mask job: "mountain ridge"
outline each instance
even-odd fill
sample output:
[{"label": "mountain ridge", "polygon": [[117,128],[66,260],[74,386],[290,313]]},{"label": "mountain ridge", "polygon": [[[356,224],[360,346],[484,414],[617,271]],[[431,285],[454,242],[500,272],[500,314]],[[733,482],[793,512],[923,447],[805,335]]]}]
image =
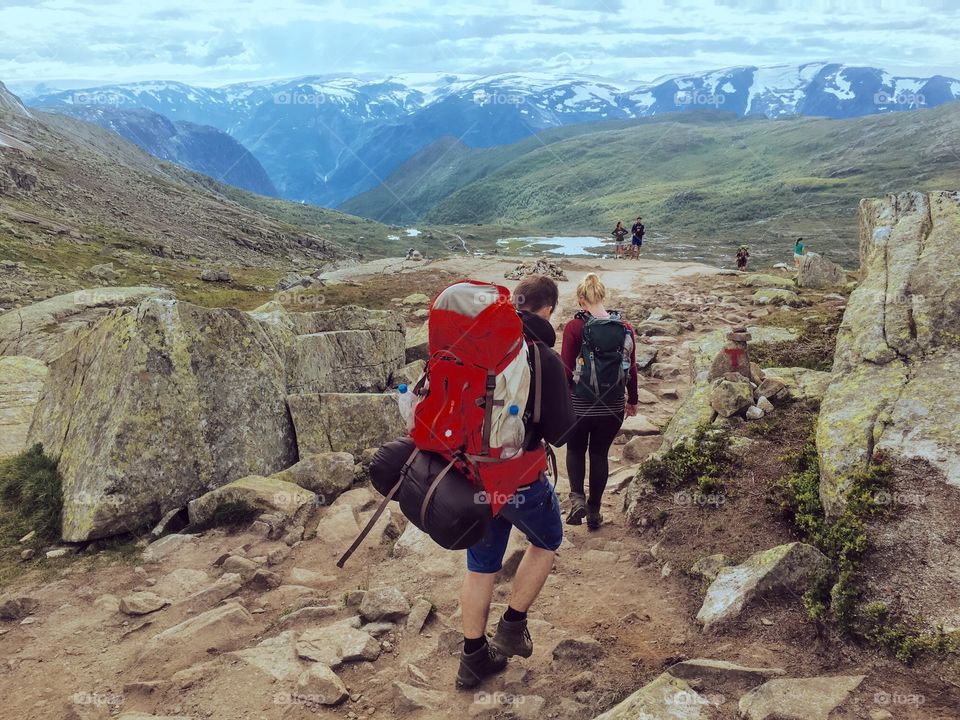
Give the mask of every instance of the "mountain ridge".
[{"label": "mountain ridge", "polygon": [[781,118],[799,114],[841,118],[935,106],[960,97],[960,80],[937,75],[925,78],[898,76],[877,68],[818,62],[799,65],[745,66],[678,75],[639,84],[618,83],[591,76],[509,73],[482,77],[447,74],[399,75],[387,78],[362,78],[324,75],[260,82],[235,83],[217,88],[198,88],[181,83],[147,82],[114,85],[42,95],[31,99],[31,104],[107,105],[119,108],[144,107],[172,119],[211,125],[231,134],[258,158],[283,198],[334,206],[371,188],[418,151],[444,135],[452,135],[471,147],[500,146],[557,126],[702,110],[724,110],[740,115]]}]

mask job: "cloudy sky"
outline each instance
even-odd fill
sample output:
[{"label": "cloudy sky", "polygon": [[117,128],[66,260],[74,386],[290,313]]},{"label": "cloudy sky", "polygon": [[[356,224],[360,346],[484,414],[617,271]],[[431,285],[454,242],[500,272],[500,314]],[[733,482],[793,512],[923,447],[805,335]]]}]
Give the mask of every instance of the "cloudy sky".
[{"label": "cloudy sky", "polygon": [[890,1],[685,0],[650,2],[619,0],[493,0],[470,4],[440,0],[309,1],[295,0],[0,0],[0,79],[17,88],[39,81],[74,80],[86,84],[155,79],[177,80],[202,85],[313,74],[389,74],[411,72],[486,74],[509,71],[553,71],[594,74],[625,82],[648,81],[665,74],[730,67],[826,60],[883,67],[898,74],[960,76],[960,3],[952,0]]}]

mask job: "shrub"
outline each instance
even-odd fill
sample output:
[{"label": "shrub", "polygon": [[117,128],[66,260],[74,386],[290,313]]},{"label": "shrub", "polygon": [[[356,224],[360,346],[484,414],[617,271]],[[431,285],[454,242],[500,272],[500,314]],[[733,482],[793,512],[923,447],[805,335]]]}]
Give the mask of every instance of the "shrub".
[{"label": "shrub", "polygon": [[[717,478],[722,475],[724,470],[731,460],[727,451],[728,437],[726,432],[706,424],[698,427],[692,439],[674,446],[658,457],[648,459],[640,465],[638,476],[647,482],[658,492],[669,491],[696,483],[702,492],[714,492],[722,488],[722,484]],[[702,488],[711,487],[709,491]]]},{"label": "shrub", "polygon": [[50,539],[59,538],[63,508],[62,479],[57,467],[57,462],[45,455],[40,443],[19,454],[0,462],[0,498],[14,532],[22,535],[34,529],[39,539]]}]

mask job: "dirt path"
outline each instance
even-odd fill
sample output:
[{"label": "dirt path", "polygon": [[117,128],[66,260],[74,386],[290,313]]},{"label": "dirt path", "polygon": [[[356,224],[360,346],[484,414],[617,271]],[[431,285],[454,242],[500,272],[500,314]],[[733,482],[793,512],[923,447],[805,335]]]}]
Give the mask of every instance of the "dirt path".
[{"label": "dirt path", "polygon": [[[594,534],[582,526],[567,529],[554,572],[530,615],[535,652],[529,660],[513,659],[507,671],[470,693],[453,690],[460,639],[458,594],[464,566],[463,553],[446,552],[428,543],[394,555],[395,533],[384,533],[384,521],[343,571],[334,562],[356,532],[343,524],[342,508],[351,507],[363,521],[380,498],[361,486],[319,512],[317,536],[290,547],[253,532],[209,531],[156,563],[100,562],[78,559],[55,580],[16,588],[41,602],[28,624],[2,623],[0,693],[4,700],[3,716],[37,720],[64,718],[99,720],[124,710],[227,720],[322,718],[465,718],[470,717],[591,718],[639,687],[680,657],[714,657],[753,666],[775,665],[801,676],[832,668],[838,673],[862,667],[863,656],[826,655],[800,608],[769,608],[769,614],[791,628],[792,635],[756,630],[733,635],[703,635],[694,620],[699,598],[697,584],[678,567],[669,572],[652,560],[651,547],[657,538],[627,526],[620,497],[611,486],[603,502],[606,524]],[[641,409],[656,425],[666,423],[689,385],[686,342],[716,328],[747,321],[750,312],[734,279],[693,264],[567,260],[558,322],[572,314],[573,288],[584,272],[599,270],[636,323],[652,307],[670,308],[680,325],[677,334],[646,338],[660,351],[652,371],[642,376],[642,387],[654,398]],[[402,621],[382,636],[378,659],[348,663],[338,670],[351,696],[338,707],[310,707],[290,699],[301,668],[286,634],[356,616],[356,610],[345,605],[352,590],[397,586],[410,599],[427,598],[436,608],[421,633],[406,630]],[[167,628],[217,603],[186,608],[183,599],[223,574],[215,562],[227,552],[241,554],[277,574],[284,584],[277,588],[246,586],[223,603],[239,602],[250,613],[248,621],[185,640],[158,653],[147,642]],[[447,261],[409,269],[426,275],[438,268],[501,281],[512,260],[471,259],[468,263]],[[117,599],[139,588],[170,597],[174,605],[137,619],[118,613]],[[560,640],[585,636],[602,643],[600,655],[557,662],[551,652]],[[908,692],[918,681],[906,671],[885,663],[882,675],[871,676],[870,691]],[[331,606],[330,617],[289,621],[290,610],[302,605]],[[359,280],[381,270],[380,261],[338,271],[337,279]],[[496,586],[491,625],[497,620],[510,591],[506,578]],[[230,652],[262,643],[259,664]],[[834,714],[830,718],[867,718],[868,704]],[[736,698],[725,698],[717,717],[736,718]],[[611,450],[612,473],[625,465],[620,443]],[[908,707],[898,709],[897,718],[939,717]],[[396,681],[418,690],[401,692]],[[566,480],[561,476],[558,488],[565,496]]]}]

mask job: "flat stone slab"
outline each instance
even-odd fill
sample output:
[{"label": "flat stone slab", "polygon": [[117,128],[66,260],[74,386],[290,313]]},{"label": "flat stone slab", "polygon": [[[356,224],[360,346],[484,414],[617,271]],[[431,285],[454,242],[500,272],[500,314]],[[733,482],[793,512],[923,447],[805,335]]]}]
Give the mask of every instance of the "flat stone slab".
[{"label": "flat stone slab", "polygon": [[844,703],[847,698],[864,680],[864,675],[849,676],[826,676],[807,678],[787,678],[771,680],[740,698],[739,713],[746,720],[828,720],[831,712]]},{"label": "flat stone slab", "polygon": [[609,710],[597,716],[593,720],[707,720],[717,717],[714,707],[707,698],[699,694],[685,681],[664,672],[652,681]]}]

